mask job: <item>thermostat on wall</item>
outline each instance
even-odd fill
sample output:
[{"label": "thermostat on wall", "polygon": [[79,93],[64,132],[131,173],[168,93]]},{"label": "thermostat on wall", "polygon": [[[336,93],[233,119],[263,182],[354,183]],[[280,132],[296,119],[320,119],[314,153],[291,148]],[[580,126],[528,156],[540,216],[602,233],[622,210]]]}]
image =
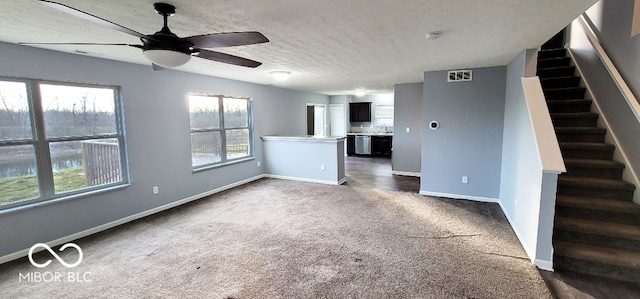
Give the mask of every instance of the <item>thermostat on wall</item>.
[{"label": "thermostat on wall", "polygon": [[429,127],[431,130],[435,130],[439,128],[439,122],[434,120],[429,123]]}]

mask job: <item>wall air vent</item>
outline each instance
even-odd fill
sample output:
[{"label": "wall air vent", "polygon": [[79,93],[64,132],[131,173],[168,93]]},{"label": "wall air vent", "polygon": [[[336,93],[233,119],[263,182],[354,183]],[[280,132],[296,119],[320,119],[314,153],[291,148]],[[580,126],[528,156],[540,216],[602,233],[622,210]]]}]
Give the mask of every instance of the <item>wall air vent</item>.
[{"label": "wall air vent", "polygon": [[448,77],[447,82],[459,82],[472,81],[472,70],[457,70],[453,71],[449,71],[448,73]]}]

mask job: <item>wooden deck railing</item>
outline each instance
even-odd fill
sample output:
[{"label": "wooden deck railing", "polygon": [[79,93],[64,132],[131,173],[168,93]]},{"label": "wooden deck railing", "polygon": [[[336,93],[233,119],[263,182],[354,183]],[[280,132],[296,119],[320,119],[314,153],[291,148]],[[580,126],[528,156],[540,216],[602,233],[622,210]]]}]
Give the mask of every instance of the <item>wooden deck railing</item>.
[{"label": "wooden deck railing", "polygon": [[118,182],[122,180],[121,172],[119,147],[116,142],[92,141],[82,142],[83,163],[85,168],[85,177],[87,186],[94,186]]}]

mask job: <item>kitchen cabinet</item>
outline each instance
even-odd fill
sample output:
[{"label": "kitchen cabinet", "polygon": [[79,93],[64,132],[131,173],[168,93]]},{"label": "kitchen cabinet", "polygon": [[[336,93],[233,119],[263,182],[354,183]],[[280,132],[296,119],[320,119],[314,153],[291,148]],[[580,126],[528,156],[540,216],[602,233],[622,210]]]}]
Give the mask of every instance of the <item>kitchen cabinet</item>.
[{"label": "kitchen cabinet", "polygon": [[374,156],[386,156],[390,157],[392,152],[392,136],[371,136],[371,154]]},{"label": "kitchen cabinet", "polygon": [[349,104],[350,114],[350,122],[371,122],[371,102],[358,102]]},{"label": "kitchen cabinet", "polygon": [[347,155],[355,155],[355,136],[353,135],[348,135],[347,138]]}]

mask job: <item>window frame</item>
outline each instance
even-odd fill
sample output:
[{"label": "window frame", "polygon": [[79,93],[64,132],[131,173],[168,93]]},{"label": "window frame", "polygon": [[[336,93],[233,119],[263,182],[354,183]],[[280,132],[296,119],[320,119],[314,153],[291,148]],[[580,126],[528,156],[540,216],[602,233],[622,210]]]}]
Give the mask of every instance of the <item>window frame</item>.
[{"label": "window frame", "polygon": [[[25,83],[31,128],[32,138],[0,141],[0,147],[8,146],[29,145],[33,146],[36,175],[35,173],[39,197],[22,199],[5,204],[0,204],[0,213],[5,211],[53,201],[75,198],[107,191],[123,187],[129,186],[130,182],[128,162],[128,153],[126,143],[126,132],[124,122],[124,113],[122,93],[119,86],[96,84],[20,78],[4,77],[0,76],[0,81]],[[47,138],[45,130],[45,112],[43,108],[40,85],[53,85],[90,88],[113,89],[114,113],[116,129],[115,134],[104,134]],[[50,144],[57,142],[93,140],[106,138],[117,139],[120,163],[120,181],[56,193],[54,181],[54,175]]]},{"label": "window frame", "polygon": [[[253,99],[249,97],[235,96],[231,96],[216,94],[189,93],[187,97],[187,102],[189,117],[189,121],[191,121],[191,113],[190,104],[191,96],[216,98],[218,101],[218,118],[220,123],[218,128],[193,129],[189,123],[189,130],[190,140],[193,133],[199,133],[218,132],[220,135],[220,161],[194,166],[193,161],[193,148],[191,148],[191,162],[192,172],[197,172],[215,168],[255,159],[254,123],[253,116]],[[224,98],[231,99],[239,99],[247,101],[247,126],[240,126],[226,127],[224,116]],[[227,159],[227,148],[226,131],[235,130],[248,129],[248,155],[236,158]]]},{"label": "window frame", "polygon": [[[395,119],[394,118],[394,109],[395,109],[394,105],[378,104],[375,105],[376,111],[375,109],[374,123],[376,127],[385,127],[383,126],[389,127],[393,127]],[[391,115],[389,116],[378,116],[378,108],[381,107],[390,107],[391,111]],[[390,119],[391,121],[391,125],[380,124],[380,119]]]}]

